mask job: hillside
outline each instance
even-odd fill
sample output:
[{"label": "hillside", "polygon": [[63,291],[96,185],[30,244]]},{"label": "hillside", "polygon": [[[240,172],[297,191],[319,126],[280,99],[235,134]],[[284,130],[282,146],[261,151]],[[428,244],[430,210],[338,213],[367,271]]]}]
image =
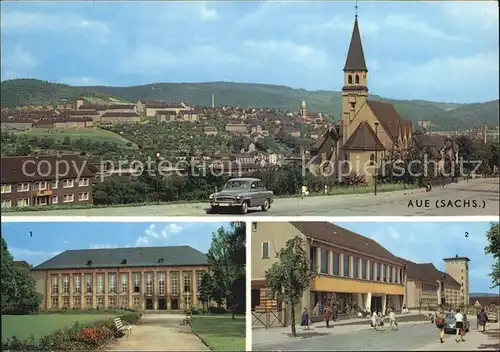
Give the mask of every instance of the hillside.
[{"label": "hillside", "polygon": [[[213,93],[216,105],[236,105],[244,107],[265,107],[291,111],[296,111],[303,99],[307,102],[309,111],[320,111],[328,114],[338,121],[340,114],[340,99],[341,93],[336,91],[310,91],[274,85],[221,82],[193,83],[160,83],[127,87],[110,87],[106,86],[78,87],[30,79],[5,81],[1,83],[2,106],[11,107],[17,105],[40,103],[50,103],[64,98],[70,100],[80,96],[107,101],[114,98],[134,102],[140,99],[157,100],[164,100],[173,102],[182,101],[195,105],[210,106]],[[402,116],[409,119],[415,123],[419,120],[429,120],[435,125],[434,130],[452,130],[479,126],[486,122],[491,126],[498,126],[498,100],[486,103],[468,104],[460,104],[436,102],[419,100],[397,100],[382,98],[393,103],[395,107]],[[378,96],[372,95],[370,99],[382,99]]]},{"label": "hillside", "polygon": [[49,104],[53,105],[61,103],[70,103],[77,98],[83,96],[88,100],[96,103],[115,102],[125,102],[121,97],[114,97],[109,94],[90,90],[86,87],[76,87],[69,85],[56,83],[34,79],[17,79],[15,80],[9,80],[1,82],[1,101],[2,107],[5,106],[10,108],[19,105],[36,105],[40,104],[45,105]]}]

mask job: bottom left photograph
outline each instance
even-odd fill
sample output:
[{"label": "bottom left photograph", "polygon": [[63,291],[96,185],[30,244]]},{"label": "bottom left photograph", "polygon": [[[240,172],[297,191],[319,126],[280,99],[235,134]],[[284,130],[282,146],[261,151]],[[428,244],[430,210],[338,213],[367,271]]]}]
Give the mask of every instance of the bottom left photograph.
[{"label": "bottom left photograph", "polygon": [[241,222],[3,222],[1,227],[2,243],[1,270],[2,350],[44,350],[49,346],[54,350],[135,350],[244,351],[246,342],[245,316],[246,306],[246,224]]}]

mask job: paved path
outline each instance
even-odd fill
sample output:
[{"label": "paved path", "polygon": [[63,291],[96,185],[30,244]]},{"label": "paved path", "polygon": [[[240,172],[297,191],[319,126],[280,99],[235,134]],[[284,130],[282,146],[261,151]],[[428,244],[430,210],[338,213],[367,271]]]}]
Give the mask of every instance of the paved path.
[{"label": "paved path", "polygon": [[[469,215],[498,216],[499,212],[499,179],[475,179],[468,182],[462,181],[457,184],[450,184],[443,188],[437,187],[428,193],[420,189],[407,191],[384,192],[377,195],[371,194],[324,196],[311,197],[307,199],[293,198],[276,199],[271,208],[268,212],[248,212],[253,216],[465,216]],[[206,215],[207,203],[190,203],[186,204],[155,205],[132,207],[117,207],[86,209],[77,209],[4,213],[3,216],[201,216]],[[427,201],[426,207],[414,208],[407,206],[411,200],[415,205],[417,201]],[[441,202],[450,202],[447,207],[442,207]],[[473,201],[477,202],[477,207],[472,207]],[[463,201],[470,201],[468,206]]]},{"label": "paved path", "polygon": [[400,323],[398,331],[392,331],[387,328],[377,332],[367,327],[363,328],[358,326],[345,326],[330,328],[321,327],[304,332],[300,327],[299,331],[302,336],[295,338],[289,337],[285,340],[262,344],[253,343],[253,351],[313,350],[412,350],[416,351],[423,350],[494,350],[498,350],[498,333],[492,330],[489,334],[484,334],[475,330],[475,320],[472,325],[474,329],[465,336],[466,342],[456,343],[453,335],[446,335],[444,344],[439,343],[438,331],[435,326],[429,322],[416,323],[412,322]]},{"label": "paved path", "polygon": [[181,325],[184,315],[172,314],[145,314],[137,324],[132,327],[132,333],[129,337],[125,336],[111,342],[105,349],[108,351],[132,351],[136,350],[159,351],[209,351],[208,347],[202,343],[196,335],[192,333],[188,325]]}]

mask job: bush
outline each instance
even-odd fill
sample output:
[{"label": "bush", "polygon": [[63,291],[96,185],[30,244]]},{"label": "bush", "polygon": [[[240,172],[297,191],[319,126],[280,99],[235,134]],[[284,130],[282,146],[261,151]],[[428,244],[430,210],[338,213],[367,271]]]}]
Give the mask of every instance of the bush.
[{"label": "bush", "polygon": [[186,308],[185,313],[187,315],[199,315],[206,314],[207,310],[199,307],[191,307],[187,309]]},{"label": "bush", "polygon": [[[48,351],[63,350],[95,350],[102,346],[116,335],[123,333],[117,332],[113,319],[97,321],[82,325],[77,322],[72,326],[58,330],[37,340],[32,336],[25,340],[20,340],[15,337],[2,341],[2,350],[11,350],[15,351],[24,350],[44,350]],[[136,323],[142,315],[137,312],[131,312],[127,314],[120,315],[120,318],[125,322],[132,324]]]},{"label": "bush", "polygon": [[227,310],[223,307],[210,306],[208,309],[208,313],[213,314],[223,314],[227,313]]}]

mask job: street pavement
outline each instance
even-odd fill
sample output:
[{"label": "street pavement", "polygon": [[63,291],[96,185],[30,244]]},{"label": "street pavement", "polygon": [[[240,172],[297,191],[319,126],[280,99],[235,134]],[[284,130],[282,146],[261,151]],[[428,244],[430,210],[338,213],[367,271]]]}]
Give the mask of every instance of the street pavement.
[{"label": "street pavement", "polygon": [[498,337],[498,324],[490,325],[487,333],[477,332],[475,320],[470,323],[472,329],[465,337],[465,342],[456,343],[453,335],[445,335],[445,341],[442,345],[439,341],[439,333],[434,324],[428,321],[418,322],[401,322],[397,331],[390,330],[387,326],[378,332],[367,326],[363,327],[354,325],[326,328],[323,324],[309,331],[305,331],[298,326],[298,337],[292,337],[288,334],[275,338],[275,342],[258,343],[253,337],[253,351],[316,350],[394,350],[410,350],[414,351],[427,350],[498,350],[500,343]]},{"label": "street pavement", "polygon": [[[380,193],[375,196],[373,193],[367,194],[349,195],[315,196],[304,199],[296,198],[277,198],[268,212],[250,211],[247,215],[256,216],[479,216],[499,216],[499,179],[477,179],[447,185],[443,188],[437,186],[430,192],[426,192],[421,189]],[[89,209],[74,209],[3,213],[2,216],[201,216],[206,215],[208,203],[186,203],[184,204],[150,205],[146,206],[93,208]],[[411,201],[414,206],[408,206]],[[477,207],[473,207],[475,200]],[[209,215],[217,216],[229,214]]]}]

